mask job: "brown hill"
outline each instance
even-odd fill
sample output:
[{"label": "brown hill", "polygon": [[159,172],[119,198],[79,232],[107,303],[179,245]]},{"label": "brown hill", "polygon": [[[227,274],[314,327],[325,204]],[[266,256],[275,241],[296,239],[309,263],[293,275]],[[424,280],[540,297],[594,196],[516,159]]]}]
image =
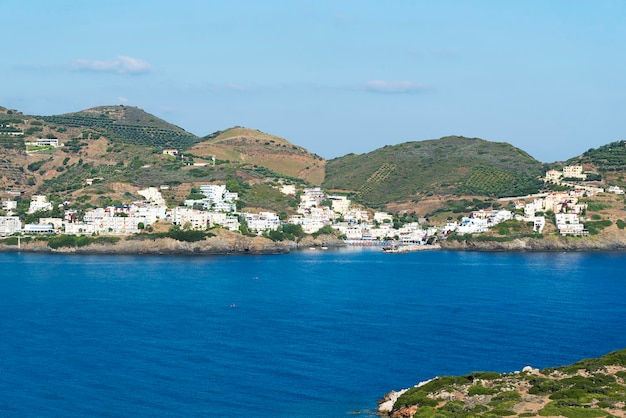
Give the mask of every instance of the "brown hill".
[{"label": "brown hill", "polygon": [[234,127],[224,131],[220,131],[203,138],[203,141],[190,148],[187,152],[196,156],[209,159],[213,156],[219,160],[227,160],[246,164],[262,166],[276,172],[287,176],[296,177],[317,185],[321,184],[324,178],[326,161],[322,158],[299,146],[293,144],[285,139],[256,130],[240,127]]}]

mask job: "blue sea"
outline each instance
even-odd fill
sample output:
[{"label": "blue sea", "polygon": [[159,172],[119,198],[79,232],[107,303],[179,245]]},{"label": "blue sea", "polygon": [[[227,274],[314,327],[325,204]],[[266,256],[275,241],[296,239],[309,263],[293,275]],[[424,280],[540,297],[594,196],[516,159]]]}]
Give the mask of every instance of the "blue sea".
[{"label": "blue sea", "polygon": [[511,372],[529,365],[540,368],[567,364],[626,347],[626,253],[486,253],[430,251],[387,255],[378,249],[347,248],[336,250],[308,250],[281,255],[245,256],[93,256],[0,253],[0,416],[33,417],[156,417],[345,417],[358,412],[365,417],[376,410],[376,401],[389,391],[408,387],[435,376],[483,371]]}]

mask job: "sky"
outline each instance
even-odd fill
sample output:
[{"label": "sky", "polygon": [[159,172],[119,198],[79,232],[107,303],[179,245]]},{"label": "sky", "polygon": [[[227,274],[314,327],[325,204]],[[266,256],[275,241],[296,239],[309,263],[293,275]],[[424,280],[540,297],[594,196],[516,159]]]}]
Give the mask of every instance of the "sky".
[{"label": "sky", "polygon": [[626,137],[626,1],[530,0],[521,1],[409,0],[236,0],[224,1],[202,0],[114,0],[102,1],[66,0],[3,0],[0,106],[35,115],[63,114],[105,105],[133,105],[200,136],[239,125],[280,136],[329,160],[350,153],[365,153],[387,145],[458,135],[513,144],[543,162],[561,161]]}]

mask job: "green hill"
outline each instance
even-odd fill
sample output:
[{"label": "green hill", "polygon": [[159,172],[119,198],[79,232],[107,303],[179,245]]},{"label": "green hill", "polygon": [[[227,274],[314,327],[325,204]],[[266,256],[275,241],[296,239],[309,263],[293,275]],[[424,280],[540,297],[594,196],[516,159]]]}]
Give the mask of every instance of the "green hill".
[{"label": "green hill", "polygon": [[201,140],[198,137],[180,128],[142,110],[135,107],[119,105],[121,106],[106,106],[93,108],[79,112],[60,115],[46,116],[39,116],[38,118],[49,123],[74,128],[90,128],[115,142],[149,146],[159,148],[172,148],[184,150]]},{"label": "green hill", "polygon": [[581,155],[568,160],[566,164],[590,164],[604,171],[626,171],[626,141],[623,140],[610,143],[595,149],[590,149]]},{"label": "green hill", "polygon": [[543,164],[533,158],[525,152],[506,143],[491,142],[480,139],[453,136],[440,139],[405,143],[393,146],[386,146],[366,154],[357,155],[351,154],[327,161],[326,176],[323,186],[329,189],[337,189],[351,192],[355,199],[368,206],[381,207],[391,202],[410,201],[426,194],[465,195],[475,195],[493,197],[501,197],[521,195],[536,192],[542,183],[538,178],[543,174]]},{"label": "green hill", "polygon": [[616,185],[626,189],[626,141],[623,140],[614,142],[595,148],[590,149],[581,155],[567,160],[566,164],[571,165],[575,164],[579,165],[583,165],[585,172],[594,172],[600,175],[606,186],[611,185]]}]

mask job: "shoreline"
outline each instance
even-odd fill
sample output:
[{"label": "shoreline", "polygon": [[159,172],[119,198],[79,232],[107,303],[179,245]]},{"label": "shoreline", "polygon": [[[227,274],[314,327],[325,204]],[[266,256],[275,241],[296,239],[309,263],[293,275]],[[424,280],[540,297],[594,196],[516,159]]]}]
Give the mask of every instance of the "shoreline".
[{"label": "shoreline", "polygon": [[[147,240],[136,240],[125,236],[115,243],[95,243],[81,247],[62,247],[54,249],[48,246],[46,241],[31,240],[23,243],[19,248],[15,245],[6,245],[0,239],[0,252],[80,254],[161,255],[230,255],[244,255],[284,254],[309,248],[338,248],[349,247],[380,248],[383,252],[381,245],[353,245],[332,235],[323,235],[316,238],[308,236],[298,242],[290,241],[275,241],[259,236],[246,236],[229,231],[221,230],[214,236],[196,242],[178,241],[171,238],[159,238]],[[433,245],[422,246],[418,250],[443,251],[500,252],[626,252],[626,231],[618,230],[591,237],[573,237],[551,236],[540,238],[516,238],[509,241],[460,241],[442,240]],[[398,253],[414,252],[409,249],[400,249]]]},{"label": "shoreline", "polygon": [[[192,243],[175,241],[165,246],[156,241],[149,241],[150,245],[143,243],[136,245],[129,245],[125,242],[113,244],[92,244],[82,247],[63,247],[55,249],[47,246],[44,242],[24,244],[19,248],[17,246],[0,244],[0,253],[34,253],[46,254],[107,255],[250,255],[270,255],[287,254],[293,251],[303,251],[307,249],[331,249],[351,247],[345,244],[323,245],[279,242],[261,246],[233,246],[213,245],[209,243]],[[450,246],[446,243],[428,248],[422,248],[423,251],[480,252],[491,252],[498,253],[509,252],[515,253],[598,252],[626,252],[626,245],[619,243],[609,243],[590,245],[556,245],[552,243],[483,242],[479,243],[456,243]],[[406,250],[395,252],[401,254],[421,251]],[[136,244],[138,241],[130,241]]]},{"label": "shoreline", "polygon": [[301,250],[312,247],[319,248],[325,247],[330,248],[344,247],[345,243],[333,236],[322,236],[315,238],[305,239],[299,242],[286,241],[282,242],[275,242],[263,237],[250,237],[228,231],[220,231],[217,236],[194,242],[178,241],[171,238],[159,238],[152,240],[138,240],[123,238],[118,243],[95,243],[80,247],[66,247],[52,248],[48,246],[46,241],[35,241],[23,242],[19,248],[15,245],[6,245],[0,242],[0,252],[11,253],[69,254],[86,255],[195,255],[268,255],[285,254],[295,250]]}]

